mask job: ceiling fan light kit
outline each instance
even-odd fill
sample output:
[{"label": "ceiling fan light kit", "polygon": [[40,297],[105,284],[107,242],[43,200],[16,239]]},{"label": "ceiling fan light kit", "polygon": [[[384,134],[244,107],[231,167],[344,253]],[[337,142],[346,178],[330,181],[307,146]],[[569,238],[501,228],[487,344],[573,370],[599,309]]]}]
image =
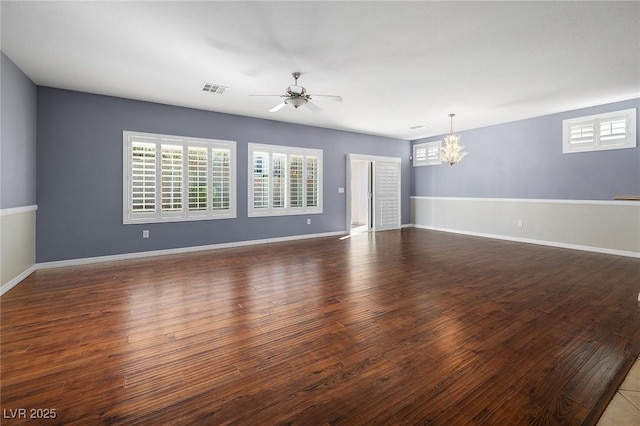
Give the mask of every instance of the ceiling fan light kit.
[{"label": "ceiling fan light kit", "polygon": [[285,104],[290,105],[297,109],[299,107],[306,104],[307,103],[307,99],[297,96],[291,96],[293,97],[286,98],[284,101]]}]

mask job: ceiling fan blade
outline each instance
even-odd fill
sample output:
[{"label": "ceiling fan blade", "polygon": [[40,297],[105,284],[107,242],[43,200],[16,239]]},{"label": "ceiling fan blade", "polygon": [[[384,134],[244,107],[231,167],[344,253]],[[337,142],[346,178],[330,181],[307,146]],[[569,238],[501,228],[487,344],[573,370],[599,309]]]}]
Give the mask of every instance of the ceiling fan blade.
[{"label": "ceiling fan blade", "polygon": [[281,109],[287,105],[285,104],[287,103],[283,102],[270,109],[269,112],[276,112],[280,110]]},{"label": "ceiling fan blade", "polygon": [[314,103],[309,100],[308,100],[306,104],[308,107],[308,108],[314,112],[321,112],[322,110],[321,108]]},{"label": "ceiling fan blade", "polygon": [[261,96],[278,97],[284,97],[284,95],[270,94],[251,94],[248,96]]},{"label": "ceiling fan blade", "polygon": [[330,100],[338,102],[342,102],[343,100],[342,96],[330,95],[311,94],[307,96],[314,97],[320,97],[325,98],[328,100]]}]

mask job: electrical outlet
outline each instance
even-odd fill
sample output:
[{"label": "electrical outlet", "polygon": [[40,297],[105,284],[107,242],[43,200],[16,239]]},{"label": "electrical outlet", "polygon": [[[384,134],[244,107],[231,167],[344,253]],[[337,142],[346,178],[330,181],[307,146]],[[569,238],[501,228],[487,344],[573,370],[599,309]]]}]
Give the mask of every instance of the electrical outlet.
[{"label": "electrical outlet", "polygon": [[307,220],[307,224],[310,225],[311,223],[311,218],[308,218]]},{"label": "electrical outlet", "polygon": [[142,233],[142,237],[146,239],[147,238],[149,238],[149,230],[143,230]]},{"label": "electrical outlet", "polygon": [[522,220],[518,220],[517,223],[517,227],[519,228],[523,228],[523,222]]}]

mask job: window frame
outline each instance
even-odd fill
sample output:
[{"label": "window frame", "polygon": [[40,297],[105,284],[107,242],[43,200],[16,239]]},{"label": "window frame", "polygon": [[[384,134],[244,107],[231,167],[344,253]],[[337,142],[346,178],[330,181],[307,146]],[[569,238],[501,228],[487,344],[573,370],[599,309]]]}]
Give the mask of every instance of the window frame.
[{"label": "window frame", "polygon": [[[134,131],[123,131],[123,224],[140,224],[191,221],[237,218],[236,142],[232,141],[138,132]],[[133,211],[133,148],[135,144],[147,144],[154,147],[155,174],[154,187],[154,211],[145,213]],[[181,210],[163,211],[162,182],[163,171],[162,162],[163,146],[181,147],[182,162],[181,177]],[[200,208],[190,209],[189,183],[191,176],[189,166],[189,148],[200,149],[205,147],[207,151],[206,198],[207,206],[204,210]],[[215,209],[213,204],[217,201],[213,193],[214,152],[227,151],[229,157],[228,168],[229,208]]]},{"label": "window frame", "polygon": [[[248,217],[261,217],[312,214],[323,214],[323,150],[319,149],[248,143],[247,205]],[[266,166],[267,175],[266,208],[254,208],[254,197],[255,189],[254,180],[255,176],[254,163],[254,158],[256,154],[266,155],[268,159]],[[298,192],[303,205],[299,207],[291,207],[291,157],[303,157],[302,177],[300,181],[302,190]],[[310,168],[308,168],[310,158],[315,158],[317,161],[315,169],[315,184],[310,188],[316,190],[316,205],[308,205],[309,197],[308,175]],[[274,185],[273,162],[274,156],[284,161],[284,166],[280,170],[279,181]],[[274,190],[277,186],[278,201],[284,196],[284,207],[274,207]],[[284,176],[281,175],[284,169]]]},{"label": "window frame", "polygon": [[[636,129],[636,108],[615,111],[593,115],[573,118],[563,120],[562,153],[566,154],[621,149],[634,148],[637,146]],[[620,143],[605,143],[604,135],[601,134],[601,124],[612,123],[615,119],[624,120],[625,130],[624,136]],[[573,142],[571,139],[571,129],[578,126],[583,126],[587,132],[591,132],[591,140],[587,139],[582,146],[578,146],[579,142]]]},{"label": "window frame", "polygon": [[[424,166],[441,165],[442,163],[441,156],[440,156],[442,149],[442,140],[435,140],[437,141],[432,141],[416,144],[413,145],[413,166],[416,167]],[[429,149],[436,147],[437,156],[434,158],[429,158]],[[422,161],[418,159],[418,150],[424,148],[425,152],[425,157]]]}]

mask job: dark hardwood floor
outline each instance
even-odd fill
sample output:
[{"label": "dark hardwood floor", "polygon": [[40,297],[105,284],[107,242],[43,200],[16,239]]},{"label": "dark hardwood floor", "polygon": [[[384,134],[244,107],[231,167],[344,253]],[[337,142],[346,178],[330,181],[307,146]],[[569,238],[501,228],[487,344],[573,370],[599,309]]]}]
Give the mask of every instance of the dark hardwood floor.
[{"label": "dark hardwood floor", "polygon": [[55,412],[55,419],[42,420],[42,424],[237,424],[244,425],[297,424],[431,424],[454,425],[595,424],[640,351],[640,259],[629,258],[413,229],[359,235],[348,239],[326,238],[38,271],[1,297],[1,356],[3,425],[33,422],[15,415],[25,408],[27,417]]}]

